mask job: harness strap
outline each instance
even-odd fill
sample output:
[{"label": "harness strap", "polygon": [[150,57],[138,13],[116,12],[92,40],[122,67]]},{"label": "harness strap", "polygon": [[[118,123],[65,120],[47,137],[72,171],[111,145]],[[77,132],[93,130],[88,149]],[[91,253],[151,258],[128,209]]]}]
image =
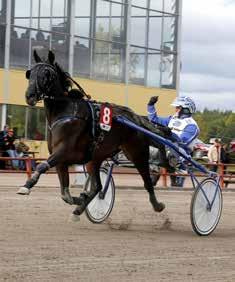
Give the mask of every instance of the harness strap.
[{"label": "harness strap", "polygon": [[92,103],[88,102],[87,101],[88,106],[89,106],[92,118],[92,137],[94,138],[96,134],[96,126],[95,113]]},{"label": "harness strap", "polygon": [[91,115],[91,117],[77,116],[77,114],[74,109],[74,116],[65,116],[57,118],[52,124],[50,127],[48,124],[48,129],[51,131],[57,126],[60,124],[70,122],[74,120],[78,120],[80,119],[86,121],[90,120],[91,118],[91,132],[92,138],[91,145],[90,145],[86,154],[87,156],[85,163],[92,159],[92,156],[94,152],[99,146],[102,142],[105,136],[105,132],[99,128],[98,124],[100,108],[100,104],[93,101],[92,102],[87,100],[86,102],[89,108]]},{"label": "harness strap", "polygon": [[66,73],[67,77],[74,83],[82,94],[86,97],[87,97],[88,100],[92,99],[91,98],[91,96],[85,92],[85,90],[71,77],[69,73]]},{"label": "harness strap", "polygon": [[57,119],[53,122],[51,126],[48,125],[49,130],[52,131],[54,127],[56,127],[58,124],[63,123],[69,122],[74,120],[78,120],[81,119],[86,121],[87,119],[88,121],[88,118],[76,116],[77,117],[71,116],[63,116],[65,117],[61,117]]}]

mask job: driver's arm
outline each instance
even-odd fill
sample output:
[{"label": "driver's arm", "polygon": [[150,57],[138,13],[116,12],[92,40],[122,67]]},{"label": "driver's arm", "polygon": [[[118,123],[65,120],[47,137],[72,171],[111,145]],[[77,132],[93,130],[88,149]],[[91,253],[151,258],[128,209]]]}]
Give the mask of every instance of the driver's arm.
[{"label": "driver's arm", "polygon": [[167,126],[168,125],[171,118],[171,116],[165,117],[159,117],[156,112],[155,107],[154,105],[148,105],[147,107],[148,113],[148,117],[149,121],[153,123],[158,124],[165,126]]}]

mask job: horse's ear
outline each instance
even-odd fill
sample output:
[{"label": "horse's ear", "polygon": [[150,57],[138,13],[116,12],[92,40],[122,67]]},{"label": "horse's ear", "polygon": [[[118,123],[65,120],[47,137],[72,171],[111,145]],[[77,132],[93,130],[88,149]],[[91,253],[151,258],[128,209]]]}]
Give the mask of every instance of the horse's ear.
[{"label": "horse's ear", "polygon": [[55,60],[55,56],[53,52],[50,50],[48,54],[48,59],[49,63],[53,65]]},{"label": "horse's ear", "polygon": [[35,62],[37,63],[42,62],[41,58],[38,56],[40,55],[38,55],[36,50],[34,50],[33,54]]}]

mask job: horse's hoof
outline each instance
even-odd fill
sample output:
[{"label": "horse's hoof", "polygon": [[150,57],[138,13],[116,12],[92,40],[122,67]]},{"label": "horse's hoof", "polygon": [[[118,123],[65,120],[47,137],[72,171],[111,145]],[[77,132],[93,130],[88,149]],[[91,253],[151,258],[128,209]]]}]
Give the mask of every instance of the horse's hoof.
[{"label": "horse's hoof", "polygon": [[157,204],[154,208],[155,211],[158,212],[162,212],[165,208],[165,204],[160,202],[160,203]]},{"label": "horse's hoof", "polygon": [[17,192],[17,194],[24,195],[29,195],[30,193],[30,189],[27,188],[23,186],[22,188],[21,186]]},{"label": "horse's hoof", "polygon": [[73,205],[74,203],[73,198],[70,196],[64,195],[60,197],[63,198],[61,199],[70,205]]},{"label": "horse's hoof", "polygon": [[70,218],[71,221],[76,222],[80,221],[80,216],[76,214],[72,213],[71,217]]}]

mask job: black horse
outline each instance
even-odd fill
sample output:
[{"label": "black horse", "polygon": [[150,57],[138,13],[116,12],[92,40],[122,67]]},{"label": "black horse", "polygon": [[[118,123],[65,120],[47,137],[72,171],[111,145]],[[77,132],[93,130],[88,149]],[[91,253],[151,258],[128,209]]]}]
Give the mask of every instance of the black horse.
[{"label": "black horse", "polygon": [[[32,176],[18,192],[20,194],[29,194],[32,188],[37,182],[41,174],[46,172],[49,168],[56,167],[60,182],[62,199],[67,203],[77,205],[73,213],[76,215],[80,215],[89,203],[102,188],[99,172],[100,166],[104,160],[122,150],[130,161],[132,161],[143,179],[145,187],[149,194],[149,199],[155,211],[160,212],[165,208],[165,205],[157,200],[154,191],[150,176],[149,167],[149,145],[152,144],[148,137],[116,121],[115,116],[122,115],[139,125],[153,131],[158,134],[165,137],[166,133],[162,132],[145,119],[126,107],[113,104],[110,104],[113,110],[113,117],[111,130],[107,132],[100,129],[97,125],[97,114],[102,103],[91,101],[85,97],[85,93],[82,89],[78,90],[73,89],[69,91],[72,79],[55,61],[55,57],[52,51],[49,51],[47,60],[43,61],[34,50],[34,57],[36,64],[32,69],[26,72],[26,78],[30,81],[26,93],[26,100],[29,106],[34,106],[38,101],[43,100],[48,124],[48,146],[50,155],[47,161],[40,163]],[[87,168],[93,183],[91,191],[85,193],[81,193],[79,197],[71,197],[69,190],[69,178],[68,167],[73,164],[87,164]],[[164,146],[159,144],[154,144],[162,151],[164,157]]]}]

